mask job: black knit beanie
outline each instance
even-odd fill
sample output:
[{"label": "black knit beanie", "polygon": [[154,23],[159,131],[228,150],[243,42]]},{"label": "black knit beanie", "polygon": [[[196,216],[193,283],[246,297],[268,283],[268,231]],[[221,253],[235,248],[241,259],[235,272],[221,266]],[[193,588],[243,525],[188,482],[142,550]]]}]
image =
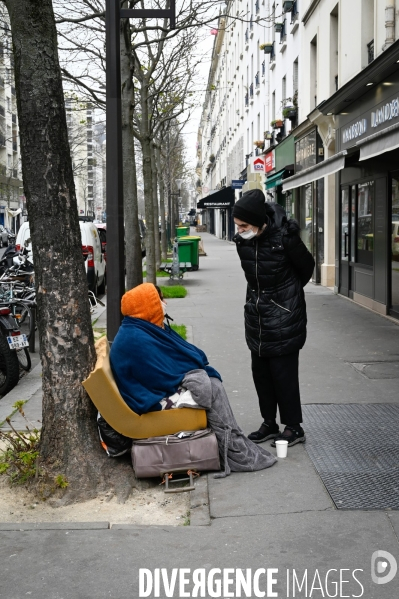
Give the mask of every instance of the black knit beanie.
[{"label": "black knit beanie", "polygon": [[236,202],[233,208],[233,217],[237,218],[248,224],[256,226],[260,228],[263,226],[266,220],[265,205],[265,195],[260,189],[254,189],[244,193],[241,199]]}]

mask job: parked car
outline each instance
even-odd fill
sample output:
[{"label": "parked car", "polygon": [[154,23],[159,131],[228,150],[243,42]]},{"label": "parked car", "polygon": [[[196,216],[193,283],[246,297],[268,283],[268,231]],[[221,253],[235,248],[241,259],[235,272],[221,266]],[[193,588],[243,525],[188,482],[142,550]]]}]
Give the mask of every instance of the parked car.
[{"label": "parked car", "polygon": [[2,246],[5,245],[7,246],[9,242],[9,235],[7,231],[3,225],[0,225],[0,247],[4,247]]},{"label": "parked car", "polygon": [[101,244],[103,254],[105,262],[106,262],[106,247],[107,243],[106,236],[106,223],[95,223],[96,228],[97,228]]},{"label": "parked car", "polygon": [[[106,265],[97,228],[92,222],[87,222],[79,221],[82,241],[82,251],[85,263],[85,267],[89,289],[94,293],[105,293],[106,277]],[[27,241],[28,257],[29,261],[33,263],[32,245],[30,239],[30,233],[29,222],[24,222],[19,229],[16,240],[16,249],[19,251],[24,248]]]},{"label": "parked car", "polygon": [[106,279],[106,263],[98,230],[95,224],[91,222],[87,222],[79,221],[82,240],[82,248],[89,289],[96,295],[105,293]]},{"label": "parked car", "polygon": [[[30,239],[30,233],[29,222],[25,220],[22,224],[17,234],[15,243],[17,251],[21,251],[26,247],[28,251],[28,255],[27,256],[29,261],[33,264],[33,258],[32,245]],[[29,241],[26,246],[24,244]]]}]

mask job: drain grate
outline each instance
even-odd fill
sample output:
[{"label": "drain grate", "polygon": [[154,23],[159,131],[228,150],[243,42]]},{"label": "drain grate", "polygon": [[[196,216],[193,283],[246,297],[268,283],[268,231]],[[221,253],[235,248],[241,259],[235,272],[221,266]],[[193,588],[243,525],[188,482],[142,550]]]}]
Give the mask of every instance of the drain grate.
[{"label": "drain grate", "polygon": [[305,446],[308,454],[337,508],[342,509],[385,509],[399,510],[399,437],[398,433],[399,413],[399,404],[345,405],[318,405],[303,405],[304,423],[307,439]]}]

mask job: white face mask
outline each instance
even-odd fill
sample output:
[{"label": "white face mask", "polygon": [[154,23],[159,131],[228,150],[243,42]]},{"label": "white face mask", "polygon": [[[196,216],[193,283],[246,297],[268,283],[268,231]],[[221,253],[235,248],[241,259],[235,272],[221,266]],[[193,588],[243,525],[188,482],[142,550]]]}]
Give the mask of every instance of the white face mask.
[{"label": "white face mask", "polygon": [[252,230],[254,229],[248,229],[250,230],[240,233],[240,236],[245,240],[249,240],[256,236],[257,235],[257,231]]},{"label": "white face mask", "polygon": [[163,310],[163,314],[166,315],[167,309],[167,304],[161,300],[161,302]]}]

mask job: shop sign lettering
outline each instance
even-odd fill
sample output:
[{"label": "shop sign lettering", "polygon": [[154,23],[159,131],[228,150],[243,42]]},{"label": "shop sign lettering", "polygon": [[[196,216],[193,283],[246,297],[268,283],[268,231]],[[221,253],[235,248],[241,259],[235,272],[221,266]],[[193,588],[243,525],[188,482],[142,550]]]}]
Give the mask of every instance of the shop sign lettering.
[{"label": "shop sign lettering", "polygon": [[367,130],[367,119],[362,119],[347,128],[343,132],[343,143],[346,143],[363,135]]},{"label": "shop sign lettering", "polygon": [[376,127],[399,116],[399,98],[396,98],[379,109],[371,113],[371,127],[375,128]]}]

